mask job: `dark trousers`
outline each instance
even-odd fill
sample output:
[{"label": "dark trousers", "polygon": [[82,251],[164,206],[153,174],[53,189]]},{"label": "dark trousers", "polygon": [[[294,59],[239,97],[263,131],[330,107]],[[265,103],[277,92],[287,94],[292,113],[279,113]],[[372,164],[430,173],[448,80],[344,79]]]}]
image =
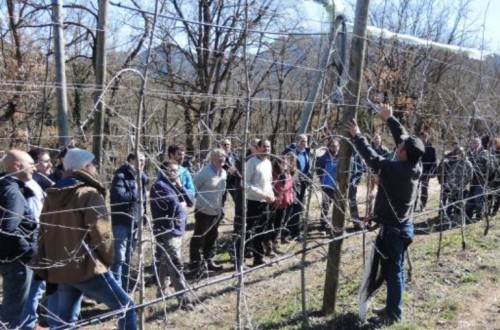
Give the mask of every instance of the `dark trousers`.
[{"label": "dark trousers", "polygon": [[331,188],[326,187],[322,187],[323,195],[322,193],[321,210],[321,228],[323,229],[327,229],[332,227],[331,222],[331,218],[328,217],[330,207],[335,197],[335,190]]},{"label": "dark trousers", "polygon": [[[420,205],[416,205],[419,206],[418,209],[424,209],[426,206],[428,198],[428,191],[430,176],[426,174],[423,174],[420,181]],[[418,204],[418,199],[417,202]]]},{"label": "dark trousers", "polygon": [[202,259],[201,257],[200,250],[202,250],[204,260],[209,260],[215,256],[215,245],[218,235],[218,228],[220,220],[220,215],[207,215],[195,209],[195,226],[193,235],[190,242],[190,262],[193,264],[200,263]]},{"label": "dark trousers", "polygon": [[[247,203],[246,234],[245,240],[247,245],[251,245],[253,247],[254,261],[259,261],[263,259],[264,253],[264,244],[266,240],[266,229],[268,228],[269,210],[267,203],[263,202],[248,200]],[[235,245],[237,253],[235,258],[238,264],[241,243],[241,239],[237,238]]]},{"label": "dark trousers", "polygon": [[302,204],[298,203],[293,203],[289,208],[289,214],[286,223],[286,227],[288,230],[292,239],[300,236],[300,224],[301,216],[303,212],[303,209]]},{"label": "dark trousers", "polygon": [[281,238],[281,233],[282,229],[287,213],[288,208],[285,208],[281,209],[275,209],[272,213],[270,219],[270,226],[268,236],[268,241],[273,242],[274,242]]},{"label": "dark trousers", "polygon": [[349,194],[348,192],[349,204],[350,210],[351,220],[359,220],[359,214],[357,200],[357,193],[358,185],[354,184],[350,184],[352,185],[349,185]]},{"label": "dark trousers", "polygon": [[242,187],[238,185],[228,184],[225,192],[223,196],[223,204],[224,206],[229,192],[233,200],[234,204],[234,213],[233,232],[238,234],[241,230],[241,226],[243,217],[243,204]]}]

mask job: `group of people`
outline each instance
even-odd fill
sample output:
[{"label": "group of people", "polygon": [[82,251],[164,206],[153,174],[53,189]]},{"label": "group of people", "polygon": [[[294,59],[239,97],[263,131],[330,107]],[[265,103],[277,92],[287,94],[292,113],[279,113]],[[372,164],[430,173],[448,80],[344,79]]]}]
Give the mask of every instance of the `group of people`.
[{"label": "group of people", "polygon": [[467,221],[481,220],[486,215],[496,216],[500,207],[500,137],[491,139],[487,137],[482,139],[478,138],[471,138],[468,151],[457,143],[453,145],[451,149],[446,152],[435,173],[442,187],[441,202],[441,212],[451,226],[458,221],[458,216],[463,215]]},{"label": "group of people", "polygon": [[[53,169],[48,150],[34,149],[28,153],[18,150],[10,150],[3,159],[5,171],[0,177],[0,225],[0,270],[4,287],[0,318],[2,325],[9,328],[38,329],[38,302],[44,294],[49,298],[43,309],[51,328],[76,324],[84,295],[104,303],[114,310],[120,310],[119,329],[136,329],[136,314],[133,301],[128,293],[135,284],[132,280],[130,266],[140,224],[150,224],[155,238],[154,267],[158,286],[157,297],[165,297],[171,284],[178,293],[179,307],[188,310],[194,309],[195,300],[190,296],[186,280],[224,269],[215,259],[219,225],[225,217],[227,196],[231,195],[234,205],[232,259],[237,270],[244,266],[246,258],[253,258],[252,267],[266,264],[265,257],[273,257],[282,252],[280,245],[293,240],[301,241],[301,225],[307,187],[311,185],[313,173],[318,175],[322,193],[320,231],[333,232],[328,214],[332,203],[336,198],[340,142],[334,137],[327,137],[324,153],[313,162],[307,135],[299,134],[294,144],[287,145],[281,156],[271,156],[271,142],[266,139],[251,139],[245,160],[233,151],[230,139],[225,139],[210,152],[207,162],[194,174],[184,165],[185,149],[180,144],[167,147],[166,160],[157,166],[156,177],[152,184],[143,169],[147,158],[141,153],[128,155],[125,163],[116,170],[109,188],[110,213],[105,202],[107,190],[97,179],[96,158],[90,151],[77,148],[66,148],[58,155],[59,165]],[[381,227],[376,243],[381,259],[382,274],[387,284],[387,303],[373,322],[386,324],[399,321],[402,316],[402,296],[404,289],[404,254],[413,237],[413,211],[426,207],[429,179],[436,175],[443,186],[442,205],[446,216],[454,214],[459,201],[467,197],[466,213],[469,218],[482,215],[485,188],[494,191],[487,211],[496,214],[500,205],[499,188],[500,138],[488,142],[489,152],[481,147],[481,139],[472,139],[469,153],[456,144],[437,167],[436,154],[425,131],[418,137],[410,136],[393,116],[391,107],[383,105],[381,113],[393,136],[396,147],[393,152],[382,146],[380,135],[375,135],[370,143],[361,134],[355,121],[349,122],[346,128],[357,151],[351,159],[349,196],[351,219],[355,228],[362,228],[356,197],[362,174],[370,169],[369,190],[371,196],[367,219]],[[194,213],[194,231],[189,244],[189,261],[183,261],[182,248],[190,208]],[[145,221],[149,209],[152,222]],[[242,225],[247,236],[242,237]]]},{"label": "group of people", "polygon": [[43,310],[52,329],[74,326],[79,316],[83,294],[105,304],[114,310],[123,311],[119,321],[119,329],[136,329],[136,315],[133,301],[122,287],[111,270],[115,263],[113,231],[105,200],[106,189],[97,179],[98,170],[94,155],[90,152],[76,147],[60,152],[61,163],[52,171],[49,153],[45,150],[35,149],[28,153],[18,150],[10,150],[3,159],[5,171],[1,176],[0,189],[2,195],[0,214],[1,223],[0,240],[0,267],[3,280],[3,299],[0,311],[1,328],[40,329],[37,312],[40,300],[45,293],[47,301]]}]

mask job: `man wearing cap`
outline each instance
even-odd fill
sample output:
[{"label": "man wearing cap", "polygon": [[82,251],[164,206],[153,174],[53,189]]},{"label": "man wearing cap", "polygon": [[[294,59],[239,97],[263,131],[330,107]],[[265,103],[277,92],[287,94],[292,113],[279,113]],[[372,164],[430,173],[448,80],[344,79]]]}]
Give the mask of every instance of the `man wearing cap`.
[{"label": "man wearing cap", "polygon": [[57,284],[57,290],[54,303],[57,316],[54,326],[74,325],[78,318],[80,311],[83,294],[105,304],[113,310],[123,310],[119,323],[119,329],[136,329],[136,315],[133,301],[121,287],[109,270],[114,261],[113,235],[109,215],[105,202],[105,189],[97,180],[97,168],[95,164],[95,157],[90,151],[75,148],[68,150],[63,162],[65,170],[62,177],[53,188],[49,188],[40,220],[41,226],[39,249],[35,270],[46,282]]},{"label": "man wearing cap", "polygon": [[369,320],[376,324],[390,324],[401,321],[402,315],[402,298],[405,285],[404,262],[405,251],[413,239],[413,230],[412,215],[417,193],[418,183],[422,174],[421,158],[425,151],[425,146],[419,138],[412,136],[408,136],[404,128],[392,114],[392,107],[382,104],[380,113],[390,130],[397,146],[395,161],[391,161],[377,154],[362,135],[356,121],[352,120],[346,124],[347,131],[351,136],[358,151],[367,163],[379,176],[378,191],[376,195],[373,220],[381,227],[376,241],[377,251],[381,256],[380,261],[382,276],[387,285],[387,296],[385,309],[378,311],[379,316]]}]

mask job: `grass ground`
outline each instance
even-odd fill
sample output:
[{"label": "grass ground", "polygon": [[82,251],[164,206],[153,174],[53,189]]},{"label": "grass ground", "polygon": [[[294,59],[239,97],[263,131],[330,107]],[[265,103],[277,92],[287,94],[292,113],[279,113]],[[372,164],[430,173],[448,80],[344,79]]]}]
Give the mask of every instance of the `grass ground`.
[{"label": "grass ground", "polygon": [[[415,221],[421,228],[410,248],[412,264],[411,280],[407,284],[404,300],[404,322],[386,329],[500,329],[500,263],[498,255],[500,248],[500,217],[491,220],[491,228],[487,236],[483,236],[484,222],[467,225],[464,231],[466,249],[462,250],[462,236],[459,228],[443,231],[440,258],[436,256],[440,233],[431,226],[435,211],[416,215]],[[301,256],[298,255],[246,275],[241,313],[241,317],[247,329],[302,329],[303,323],[301,292]],[[344,240],[343,247],[340,288],[336,314],[324,316],[321,312],[326,265],[327,245],[309,252],[306,256],[305,279],[306,311],[308,327],[312,329],[370,329],[369,326],[359,324],[357,317],[357,294],[363,267],[363,247],[368,252],[376,233],[367,233],[364,245],[362,236],[357,236]],[[174,299],[145,308],[146,329],[235,329],[238,279],[230,280],[194,291],[199,302],[194,312],[179,311]],[[228,252],[222,252],[216,257],[226,267],[225,271],[191,284],[198,285],[232,273]],[[111,329],[115,327],[116,319],[98,325],[85,327],[89,329]],[[232,228],[231,224],[222,224],[220,241],[229,241],[228,235]],[[437,206],[437,186],[434,182],[429,209],[435,210]],[[383,305],[385,292],[384,286],[374,297],[374,305]],[[146,301],[155,299],[156,289],[154,285],[146,289]],[[308,241],[309,245],[326,240],[314,232]],[[282,247],[289,253],[300,249],[299,244],[289,244]],[[317,207],[315,206],[311,218],[317,217]]]}]

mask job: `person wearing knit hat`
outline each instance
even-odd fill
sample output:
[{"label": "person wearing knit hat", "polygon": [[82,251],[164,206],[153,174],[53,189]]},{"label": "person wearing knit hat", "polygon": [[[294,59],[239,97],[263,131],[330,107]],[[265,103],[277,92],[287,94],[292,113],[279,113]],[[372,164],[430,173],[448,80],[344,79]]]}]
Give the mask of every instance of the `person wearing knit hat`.
[{"label": "person wearing knit hat", "polygon": [[77,148],[73,148],[68,150],[63,160],[63,166],[66,171],[71,170],[81,170],[85,169],[87,165],[91,164],[95,158],[94,154],[86,150]]},{"label": "person wearing knit hat", "polygon": [[[94,162],[95,156],[90,152],[82,149],[74,148],[69,150],[63,160],[65,170],[62,177],[53,188],[48,188],[40,223],[42,229],[37,258],[34,269],[37,274],[49,283],[57,284],[57,292],[53,293],[54,297],[49,296],[57,318],[47,320],[51,328],[69,326],[74,327],[80,313],[83,294],[104,304],[113,310],[125,310],[119,321],[119,329],[137,329],[136,316],[133,301],[117,282],[110,269],[114,262],[113,232],[109,215],[105,202],[105,187],[96,179],[97,168]],[[57,265],[57,267],[46,267],[47,263]]]}]

